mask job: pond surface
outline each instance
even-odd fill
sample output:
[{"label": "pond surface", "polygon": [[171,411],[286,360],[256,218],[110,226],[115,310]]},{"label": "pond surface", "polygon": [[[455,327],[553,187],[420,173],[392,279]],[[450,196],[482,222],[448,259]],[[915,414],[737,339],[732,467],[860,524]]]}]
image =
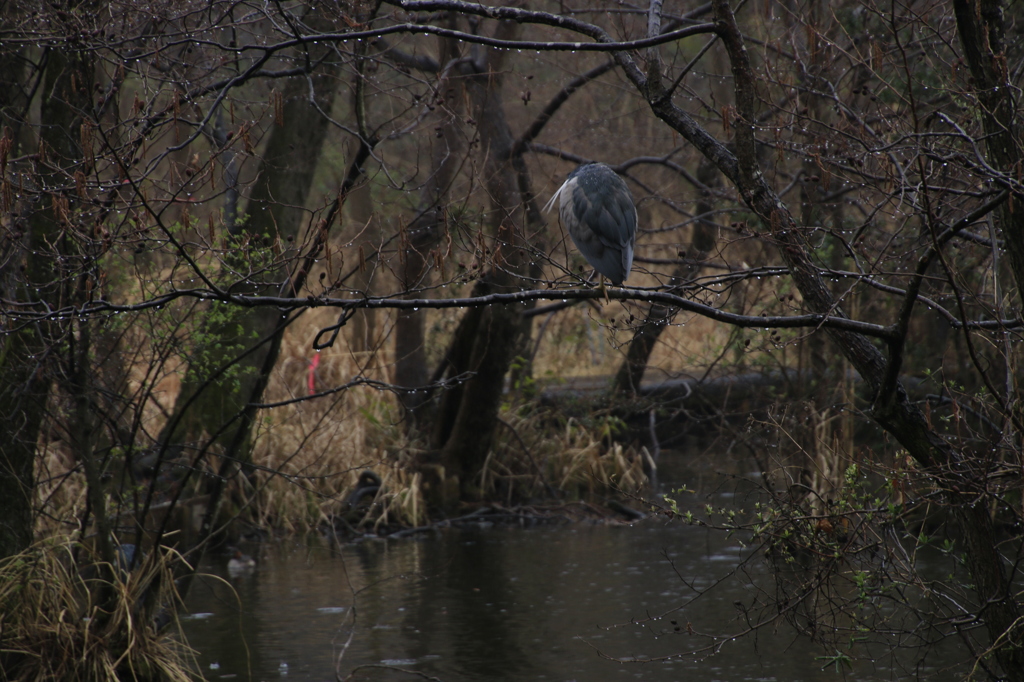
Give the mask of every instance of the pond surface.
[{"label": "pond surface", "polygon": [[[695,527],[652,519],[629,526],[578,524],[539,528],[477,527],[397,540],[369,540],[341,547],[325,541],[260,546],[258,567],[249,575],[228,578],[225,557],[213,557],[203,569],[222,578],[205,577],[191,592],[185,631],[208,680],[338,680],[364,664],[352,680],[413,680],[412,670],[449,682],[477,680],[664,680],[709,681],[774,680],[785,681],[912,679],[890,671],[884,665],[857,661],[852,672],[839,673],[821,657],[824,652],[783,625],[732,641],[732,636],[746,629],[741,603],[750,603],[757,590],[771,588],[763,562],[723,536]],[[618,662],[607,657],[636,660],[690,651],[717,644],[717,650],[661,662]],[[935,678],[935,670],[918,664],[917,675]],[[697,591],[718,582],[714,590],[696,599]]]},{"label": "pond surface", "polygon": [[[654,518],[630,525],[569,524],[526,528],[484,524],[400,539],[368,539],[343,546],[324,539],[270,543],[244,548],[260,561],[252,573],[229,577],[226,556],[210,556],[200,569],[210,575],[193,585],[184,629],[206,679],[281,682],[349,679],[395,681],[435,679],[447,682],[547,680],[558,682],[596,682],[623,680],[706,682],[776,681],[795,682],[962,679],[942,666],[966,658],[966,651],[953,645],[942,651],[907,650],[895,669],[892,657],[853,661],[853,668],[837,671],[827,652],[779,620],[742,637],[749,621],[776,613],[748,610],[757,601],[769,602],[775,585],[762,558],[720,532]],[[704,447],[696,440],[679,451],[666,451],[658,465],[665,491],[684,485],[704,493],[675,495],[697,512],[704,504],[749,509],[751,482],[760,479],[743,453]]]}]

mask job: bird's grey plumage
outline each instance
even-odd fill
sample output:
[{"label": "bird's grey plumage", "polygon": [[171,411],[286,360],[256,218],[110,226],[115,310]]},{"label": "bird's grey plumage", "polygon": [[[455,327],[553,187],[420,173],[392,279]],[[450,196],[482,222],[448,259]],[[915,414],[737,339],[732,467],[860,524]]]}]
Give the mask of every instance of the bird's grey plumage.
[{"label": "bird's grey plumage", "polygon": [[621,285],[630,273],[636,238],[637,214],[628,185],[608,166],[601,163],[589,163],[577,167],[550,199],[544,210],[548,210],[559,199],[559,216],[577,248],[598,273],[606,277],[615,285]]}]

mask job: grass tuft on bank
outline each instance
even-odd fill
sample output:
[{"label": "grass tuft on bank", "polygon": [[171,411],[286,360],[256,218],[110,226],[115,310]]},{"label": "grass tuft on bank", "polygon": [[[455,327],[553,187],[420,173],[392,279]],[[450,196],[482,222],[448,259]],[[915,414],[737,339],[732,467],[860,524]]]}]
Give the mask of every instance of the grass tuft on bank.
[{"label": "grass tuft on bank", "polygon": [[[86,680],[92,682],[191,682],[195,680],[192,653],[170,626],[159,630],[156,623],[158,617],[173,625],[177,622],[174,610],[177,600],[169,564],[174,555],[144,556],[137,567],[104,564],[91,557],[88,549],[65,538],[50,538],[0,562],[0,678],[6,682],[56,682]],[[117,555],[125,561],[129,553],[122,548]]]}]

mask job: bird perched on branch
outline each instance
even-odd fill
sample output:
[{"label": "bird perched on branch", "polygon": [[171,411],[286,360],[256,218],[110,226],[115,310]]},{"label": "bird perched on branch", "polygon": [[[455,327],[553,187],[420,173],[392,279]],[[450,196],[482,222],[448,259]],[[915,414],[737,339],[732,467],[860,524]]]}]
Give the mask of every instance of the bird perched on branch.
[{"label": "bird perched on branch", "polygon": [[576,247],[602,278],[607,277],[614,285],[621,285],[630,273],[636,240],[637,212],[630,192],[624,180],[604,163],[586,163],[577,167],[554,194],[544,208],[547,212],[558,199],[561,224],[567,229]]}]

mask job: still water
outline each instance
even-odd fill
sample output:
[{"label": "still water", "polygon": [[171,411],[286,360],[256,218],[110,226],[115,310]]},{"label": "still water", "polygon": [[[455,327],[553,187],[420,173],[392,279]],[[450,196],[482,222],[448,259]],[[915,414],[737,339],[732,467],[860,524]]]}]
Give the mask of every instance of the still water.
[{"label": "still water", "polygon": [[[741,546],[705,529],[651,519],[637,524],[616,526],[581,524],[536,528],[476,527],[399,540],[370,540],[341,546],[325,541],[260,546],[258,567],[249,575],[229,578],[223,557],[214,557],[203,568],[212,575],[193,588],[185,630],[207,680],[334,680],[363,666],[352,679],[379,680],[425,679],[401,671],[414,671],[449,682],[477,680],[577,680],[725,681],[760,680],[798,681],[907,679],[880,664],[858,661],[853,670],[839,673],[821,657],[826,653],[781,625],[732,641],[746,626],[741,603],[750,603],[758,589],[771,589],[763,562]],[[658,662],[628,662],[686,652],[710,646],[704,653]],[[928,676],[928,667],[918,667],[917,674]],[[715,590],[697,595],[715,582]]]}]

